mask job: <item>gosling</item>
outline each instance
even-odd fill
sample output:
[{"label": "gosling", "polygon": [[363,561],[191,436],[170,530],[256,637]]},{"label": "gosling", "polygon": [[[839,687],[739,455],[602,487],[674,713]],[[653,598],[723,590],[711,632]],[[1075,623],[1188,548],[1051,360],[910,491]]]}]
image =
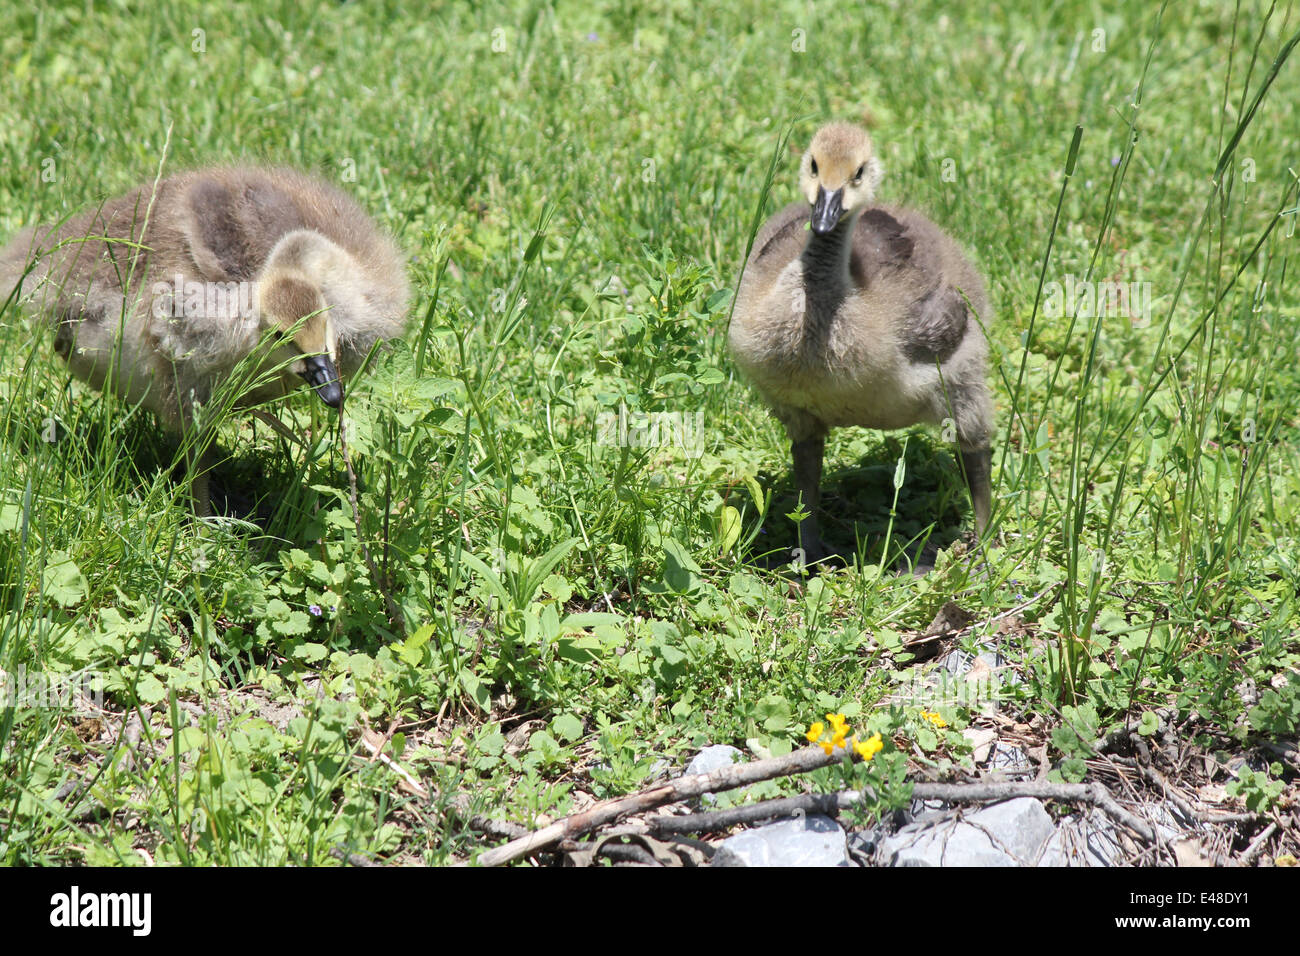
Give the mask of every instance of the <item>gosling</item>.
[{"label": "gosling", "polygon": [[729,332],[729,347],[735,361],[785,427],[792,444],[793,474],[808,517],[799,526],[803,561],[814,564],[833,553],[822,539],[818,516],[825,437],[831,427],[856,426],[890,430],[922,423],[942,424],[957,440],[979,535],[987,528],[991,507],[991,441],[993,406],[986,380],[988,307],[982,280],[955,241],[922,215],[910,210],[872,204],[884,171],[866,132],[847,124],[830,124],[817,131],[800,165],[800,188],[807,201],[789,205],[767,221],[756,236],[742,275]]},{"label": "gosling", "polygon": [[0,254],[0,304],[14,291],[55,329],[55,347],[75,375],[98,389],[151,409],[166,428],[185,436],[194,510],[200,517],[211,514],[208,473],[215,462],[202,408],[215,398],[239,409],[261,404],[306,383],[326,406],[341,408],[346,378],[357,370],[375,342],[401,334],[410,295],[403,255],[352,198],[327,183],[290,169],[219,167],[181,173],[138,188],[54,228],[38,227],[21,232]]}]

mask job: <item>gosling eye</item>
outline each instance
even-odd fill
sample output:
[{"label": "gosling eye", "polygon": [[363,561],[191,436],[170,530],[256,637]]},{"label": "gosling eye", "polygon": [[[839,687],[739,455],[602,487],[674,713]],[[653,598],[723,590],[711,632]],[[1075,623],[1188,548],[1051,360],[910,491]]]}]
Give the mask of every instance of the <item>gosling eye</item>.
[{"label": "gosling eye", "polygon": [[861,164],[855,172],[853,179],[854,183],[860,183],[865,173],[865,164]]},{"label": "gosling eye", "polygon": [[811,163],[811,173],[815,178],[818,174],[818,166],[816,160],[812,158]]}]

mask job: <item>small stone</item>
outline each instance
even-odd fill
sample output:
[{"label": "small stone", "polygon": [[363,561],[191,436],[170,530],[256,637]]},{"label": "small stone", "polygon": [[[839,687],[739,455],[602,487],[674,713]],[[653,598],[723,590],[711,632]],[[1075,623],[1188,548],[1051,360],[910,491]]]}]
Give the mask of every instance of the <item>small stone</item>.
[{"label": "small stone", "polygon": [[985,834],[968,824],[958,821],[954,815],[936,819],[927,819],[910,825],[881,843],[878,855],[882,865],[900,867],[977,866],[992,867],[1014,866],[1015,862],[1010,856],[998,850]]},{"label": "small stone", "polygon": [[943,670],[953,676],[961,676],[969,670],[974,657],[966,652],[959,649],[955,649],[940,661]]},{"label": "small stone", "polygon": [[956,812],[921,819],[881,842],[878,858],[887,866],[1034,866],[1054,832],[1052,820],[1038,800],[1031,798],[1017,798],[989,806],[960,818]]},{"label": "small stone", "polygon": [[1060,821],[1056,830],[1044,848],[1038,865],[1045,867],[1083,866],[1088,867],[1110,867],[1122,862],[1125,850],[1114,824],[1100,811],[1090,810],[1083,814],[1067,816]]},{"label": "small stone", "polygon": [[743,757],[743,752],[733,746],[725,745],[710,745],[703,748],[692,760],[685,770],[685,775],[696,775],[708,773],[733,765],[738,759]]},{"label": "small stone", "polygon": [[964,738],[971,744],[973,751],[973,759],[976,764],[982,764],[989,756],[993,746],[997,739],[997,735],[994,730],[986,728],[968,728],[962,732]]},{"label": "small stone", "polygon": [[988,832],[1003,850],[1009,853],[1024,865],[1035,865],[1044,846],[1055,830],[1055,824],[1039,800],[1033,798],[1023,797],[991,805],[967,817],[968,822]]},{"label": "small stone", "polygon": [[879,827],[872,827],[862,830],[852,831],[847,834],[847,849],[851,861],[861,866],[872,866],[880,842],[883,836],[883,830]]},{"label": "small stone", "polygon": [[850,866],[845,834],[836,822],[823,814],[808,814],[743,832],[724,841],[712,859],[711,866],[814,867]]},{"label": "small stone", "polygon": [[[710,745],[703,748],[692,760],[685,770],[685,775],[696,775],[709,773],[732,765],[743,757],[743,752],[736,748],[728,745]],[[703,806],[713,806],[718,798],[711,791],[701,795],[700,801]]]},{"label": "small stone", "polygon": [[1176,862],[1179,867],[1207,867],[1212,866],[1212,862],[1205,856],[1200,840],[1194,839],[1185,839],[1176,841],[1172,845]]},{"label": "small stone", "polygon": [[1008,775],[1027,773],[1034,770],[1033,764],[1021,748],[998,741],[993,747],[988,764],[990,770],[996,771]]}]

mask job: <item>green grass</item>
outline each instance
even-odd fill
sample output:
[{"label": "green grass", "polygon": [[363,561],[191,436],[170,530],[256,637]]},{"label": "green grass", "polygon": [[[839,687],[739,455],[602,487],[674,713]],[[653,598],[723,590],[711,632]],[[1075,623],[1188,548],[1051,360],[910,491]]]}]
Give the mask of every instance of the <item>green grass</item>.
[{"label": "green grass", "polygon": [[[9,304],[0,315],[0,667],[11,674],[99,673],[108,690],[101,715],[75,703],[0,710],[0,862],[328,864],[335,849],[399,861],[452,862],[482,845],[445,806],[464,793],[475,811],[523,823],[635,787],[708,741],[782,753],[828,710],[918,745],[940,769],[968,761],[959,733],[918,730],[917,706],[879,706],[898,680],[898,641],[954,599],[981,621],[963,642],[998,639],[1025,677],[1015,707],[1048,716],[1061,775],[1077,780],[1084,756],[1071,741],[1169,703],[1195,719],[1207,748],[1296,733],[1300,509],[1296,264],[1296,12],[1292,5],[1187,3],[1115,13],[1081,0],[980,11],[927,2],[873,6],[751,3],[727,12],[632,0],[624,3],[408,4],[55,4],[1,13],[0,233],[62,217],[164,171],[231,159],[296,164],[340,182],[400,238],[418,291],[406,339],[374,359],[348,399],[347,441],[359,476],[355,515],[333,415],[304,396],[280,409],[310,438],[299,448],[237,416],[221,432],[226,484],[265,495],[258,523],[188,521],[179,447],[149,418],[70,382],[51,337]],[[869,122],[887,170],[881,198],[922,207],[968,246],[988,278],[997,423],[994,539],[944,551],[928,576],[895,573],[926,538],[950,545],[970,522],[953,450],[935,433],[834,432],[825,481],[829,537],[860,546],[861,562],[807,581],[778,566],[793,545],[794,496],[785,435],[735,373],[724,348],[730,296],[757,221],[792,198],[797,151],[826,118]],[[1052,309],[1050,282],[1146,282],[1150,322]],[[396,733],[386,751],[437,796],[416,801],[358,744],[362,728]],[[1277,688],[1251,709],[1238,696],[1245,680]],[[1028,604],[1004,636],[994,615]],[[641,441],[650,421],[686,431]],[[960,730],[969,711],[951,703],[940,710]]]}]

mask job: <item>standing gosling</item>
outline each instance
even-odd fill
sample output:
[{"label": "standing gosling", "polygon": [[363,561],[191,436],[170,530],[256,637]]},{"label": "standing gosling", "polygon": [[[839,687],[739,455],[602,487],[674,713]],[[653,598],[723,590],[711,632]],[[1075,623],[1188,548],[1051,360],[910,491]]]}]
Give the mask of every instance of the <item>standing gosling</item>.
[{"label": "standing gosling", "polygon": [[214,461],[209,435],[201,431],[202,409],[222,385],[230,382],[234,407],[248,407],[284,394],[306,381],[325,404],[338,409],[343,401],[343,381],[357,369],[375,342],[401,334],[410,293],[402,254],[353,199],[330,185],[291,169],[220,167],[182,173],[136,189],[58,227],[27,229],[0,253],[0,304],[20,282],[19,294],[56,330],[55,347],[79,379],[151,409],[169,430],[192,433],[187,441],[195,512],[210,514],[208,472]]},{"label": "standing gosling", "polygon": [[946,423],[955,431],[973,504],[977,532],[983,534],[990,516],[992,402],[986,380],[987,345],[981,327],[990,318],[983,283],[956,243],[932,222],[914,211],[872,204],[883,170],[866,132],[847,124],[831,124],[819,129],[801,163],[800,185],[807,202],[788,205],[759,230],[744,270],[729,332],[729,347],[736,362],[784,424],[791,440],[795,482],[809,515],[800,528],[804,560],[815,563],[831,553],[821,538],[818,513],[825,437],[832,426],[898,429],[921,422]]}]

